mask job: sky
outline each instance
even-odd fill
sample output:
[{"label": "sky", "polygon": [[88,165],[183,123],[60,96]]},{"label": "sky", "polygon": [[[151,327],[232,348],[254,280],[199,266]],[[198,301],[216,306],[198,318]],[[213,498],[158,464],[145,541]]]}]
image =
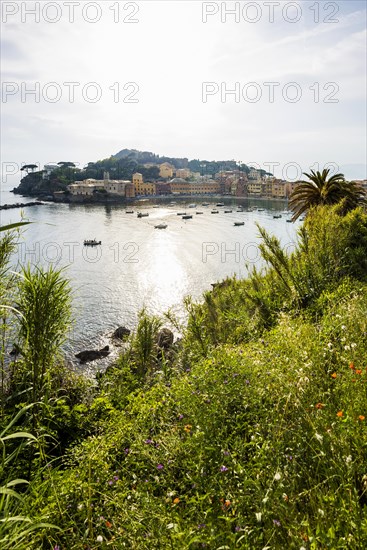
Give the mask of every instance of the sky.
[{"label": "sky", "polygon": [[20,180],[19,167],[25,163],[43,164],[48,162],[73,161],[79,166],[108,157],[124,148],[133,148],[168,156],[219,160],[230,159],[261,167],[284,179],[298,179],[302,171],[326,167],[345,173],[347,178],[366,178],[366,4],[365,0],[329,2],[297,1],[218,2],[184,1],[69,1],[13,2],[1,0],[1,150],[2,184]]}]

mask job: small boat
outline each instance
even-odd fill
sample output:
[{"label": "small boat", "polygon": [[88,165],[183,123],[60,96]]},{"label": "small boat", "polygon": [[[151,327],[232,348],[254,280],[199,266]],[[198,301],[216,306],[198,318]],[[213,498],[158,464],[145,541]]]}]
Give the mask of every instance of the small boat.
[{"label": "small boat", "polygon": [[232,210],[224,210],[224,213],[232,213]]},{"label": "small boat", "polygon": [[282,217],[283,216],[279,214],[277,215],[273,215],[274,220],[275,219],[278,219]]},{"label": "small boat", "polygon": [[139,212],[137,215],[138,218],[146,217],[149,216],[149,213],[143,213]]},{"label": "small boat", "polygon": [[211,214],[217,214],[220,212],[217,210],[213,210],[212,209]]},{"label": "small boat", "polygon": [[196,208],[197,205],[194,203],[190,204],[189,203],[188,208]]},{"label": "small boat", "polygon": [[196,211],[197,216],[198,215],[203,214],[203,212],[201,211]]},{"label": "small boat", "polygon": [[96,239],[90,239],[88,240],[84,240],[84,245],[87,246],[92,246],[101,245],[101,241],[97,241]]},{"label": "small boat", "polygon": [[128,210],[124,212],[127,214],[132,214],[135,212],[132,210]]},{"label": "small boat", "polygon": [[286,222],[288,223],[292,223],[292,219],[287,219]]},{"label": "small boat", "polygon": [[182,218],[183,219],[187,220],[188,219],[192,219],[193,216],[191,215],[183,215]]},{"label": "small boat", "polygon": [[217,203],[216,206],[219,207],[223,207],[224,205],[224,203]]},{"label": "small boat", "polygon": [[182,216],[186,215],[186,212],[178,212],[177,214],[178,216]]},{"label": "small boat", "polygon": [[258,208],[259,213],[260,211],[264,211],[266,209],[262,208]]},{"label": "small boat", "polygon": [[154,226],[156,227],[154,228],[159,229],[165,229],[167,228],[167,224],[161,223]]},{"label": "small boat", "polygon": [[243,226],[244,224],[244,222],[234,222],[234,226]]},{"label": "small boat", "polygon": [[209,206],[209,203],[208,202],[204,202],[203,204],[202,202],[202,206]]},{"label": "small boat", "polygon": [[240,208],[236,210],[238,211],[236,212],[241,212],[242,214],[243,210],[244,209]]}]

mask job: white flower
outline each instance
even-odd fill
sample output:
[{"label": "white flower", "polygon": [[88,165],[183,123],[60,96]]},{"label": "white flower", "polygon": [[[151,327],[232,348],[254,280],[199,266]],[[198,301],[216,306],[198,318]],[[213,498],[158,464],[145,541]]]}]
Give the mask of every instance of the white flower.
[{"label": "white flower", "polygon": [[82,503],[79,503],[77,507],[78,511],[81,511],[83,508],[84,507]]},{"label": "white flower", "polygon": [[319,514],[323,517],[325,514],[323,510],[319,508],[318,511]]},{"label": "white flower", "polygon": [[103,542],[103,537],[100,535],[98,535],[96,539],[97,542]]},{"label": "white flower", "polygon": [[315,438],[321,443],[323,440],[323,436],[317,433],[315,433]]},{"label": "white flower", "polygon": [[357,344],[353,342],[353,344],[352,342],[350,346],[352,346],[350,347],[354,349],[357,345]]},{"label": "white flower", "polygon": [[342,325],[341,328],[342,330],[346,330],[346,326],[344,325]]},{"label": "white flower", "polygon": [[329,342],[327,345],[330,350],[332,347],[332,343]]},{"label": "white flower", "polygon": [[262,519],[262,515],[261,512],[259,512],[255,514],[256,518],[256,520],[260,523]]},{"label": "white flower", "polygon": [[346,457],[346,464],[348,464],[352,462],[352,456],[350,455]]},{"label": "white flower", "polygon": [[345,345],[344,348],[344,350],[349,351],[350,349],[350,345]]},{"label": "white flower", "polygon": [[278,471],[274,476],[274,480],[279,481],[281,479],[281,475]]}]

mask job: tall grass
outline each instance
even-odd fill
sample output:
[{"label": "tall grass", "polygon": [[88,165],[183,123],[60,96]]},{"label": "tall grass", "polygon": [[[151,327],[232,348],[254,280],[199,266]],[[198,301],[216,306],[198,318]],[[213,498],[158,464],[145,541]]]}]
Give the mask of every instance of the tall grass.
[{"label": "tall grass", "polygon": [[24,373],[27,382],[31,383],[31,402],[39,402],[43,396],[47,396],[52,368],[57,361],[60,348],[66,337],[66,333],[71,321],[71,291],[68,281],[62,277],[61,271],[50,267],[46,270],[39,267],[32,269],[28,266],[21,270],[19,282],[19,294],[17,308],[20,313],[19,322],[20,328],[19,332],[22,344],[25,369]]}]

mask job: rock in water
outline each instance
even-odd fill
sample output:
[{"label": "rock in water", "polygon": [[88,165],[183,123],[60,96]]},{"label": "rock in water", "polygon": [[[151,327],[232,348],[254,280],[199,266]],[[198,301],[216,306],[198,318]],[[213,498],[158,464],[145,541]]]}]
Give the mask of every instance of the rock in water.
[{"label": "rock in water", "polygon": [[80,363],[84,363],[96,360],[101,358],[106,357],[110,354],[109,347],[108,345],[106,346],[100,350],[87,350],[80,352],[74,355],[80,360]]},{"label": "rock in water", "polygon": [[118,327],[114,332],[112,336],[114,338],[122,340],[125,338],[123,337],[127,337],[129,336],[131,332],[128,328],[124,327]]}]

